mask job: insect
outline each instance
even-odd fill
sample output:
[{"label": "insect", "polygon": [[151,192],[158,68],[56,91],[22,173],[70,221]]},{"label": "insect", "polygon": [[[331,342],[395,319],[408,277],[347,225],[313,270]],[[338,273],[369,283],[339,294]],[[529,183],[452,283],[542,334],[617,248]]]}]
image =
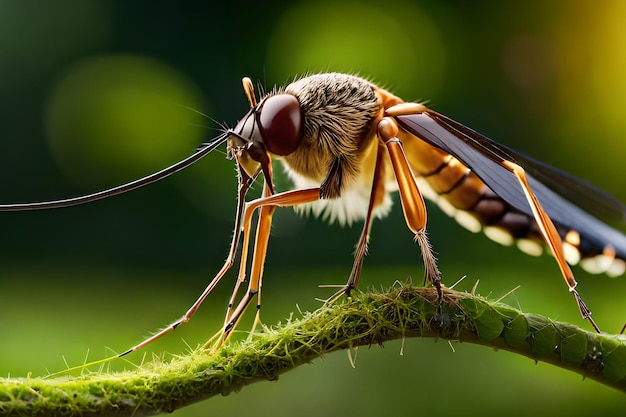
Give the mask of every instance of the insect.
[{"label": "insect", "polygon": [[[241,245],[238,276],[227,310],[218,343],[226,341],[247,308],[256,300],[255,326],[259,320],[264,260],[267,252],[273,213],[277,207],[294,206],[341,223],[364,221],[351,272],[346,283],[331,299],[347,294],[357,287],[370,233],[371,222],[388,214],[392,205],[391,192],[398,190],[406,223],[420,247],[426,283],[434,285],[441,299],[441,275],[426,235],[427,213],[423,195],[437,203],[445,212],[471,231],[483,230],[487,236],[503,244],[515,243],[524,252],[538,256],[546,245],[552,253],[584,319],[588,320],[596,331],[600,331],[576,289],[577,284],[569,265],[579,263],[589,272],[619,275],[626,271],[626,236],[600,220],[596,215],[622,220],[626,219],[626,207],[615,198],[591,185],[503,146],[459,123],[418,103],[407,103],[389,92],[360,77],[335,72],[304,77],[257,100],[251,79],[243,78],[244,90],[251,108],[235,127],[204,143],[189,157],[165,169],[130,183],[86,196],[47,202],[1,205],[0,211],[48,209],[85,203],[136,189],[164,178],[192,164],[226,142],[227,157],[236,162],[238,173],[238,202],[230,251],[224,264],[200,296],[182,317],[151,337],[119,355],[124,355],[137,350],[187,322],[235,262],[237,248]],[[276,192],[273,183],[273,159],[281,160],[295,186],[290,191]],[[259,175],[264,183],[261,197],[246,202],[247,191]],[[253,214],[258,211],[257,227],[252,226]],[[253,228],[255,232],[254,249],[250,251]],[[247,281],[247,291],[239,294]]]}]

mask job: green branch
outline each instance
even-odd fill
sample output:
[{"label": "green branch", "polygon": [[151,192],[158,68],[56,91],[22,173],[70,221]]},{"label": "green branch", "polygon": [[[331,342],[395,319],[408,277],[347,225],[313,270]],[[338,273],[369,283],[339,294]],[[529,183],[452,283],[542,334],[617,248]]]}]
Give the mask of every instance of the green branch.
[{"label": "green branch", "polygon": [[218,394],[225,395],[259,380],[275,380],[278,375],[330,352],[365,345],[380,344],[389,340],[410,337],[433,337],[480,344],[510,351],[573,371],[622,391],[626,391],[626,338],[587,332],[572,325],[556,322],[539,315],[523,313],[508,306],[466,293],[446,290],[443,305],[443,318],[435,318],[436,309],[433,304],[436,296],[432,288],[398,287],[386,293],[358,293],[350,300],[323,307],[303,317],[269,329],[247,341],[232,343],[216,352],[197,351],[165,363],[158,361],[142,365],[138,370],[115,373],[89,373],[74,377],[0,379],[0,415],[15,416],[36,416],[149,415],[173,410]]}]

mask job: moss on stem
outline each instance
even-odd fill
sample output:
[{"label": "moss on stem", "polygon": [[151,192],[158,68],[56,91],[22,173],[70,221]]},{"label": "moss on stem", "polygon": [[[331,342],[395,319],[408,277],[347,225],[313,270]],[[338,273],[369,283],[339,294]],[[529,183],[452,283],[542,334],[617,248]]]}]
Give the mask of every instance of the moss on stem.
[{"label": "moss on stem", "polygon": [[231,343],[215,352],[199,350],[168,362],[154,361],[143,365],[137,370],[112,373],[99,372],[49,378],[13,378],[0,380],[0,414],[10,416],[56,416],[149,415],[171,411],[218,394],[226,395],[258,380],[274,380],[282,373],[330,352],[365,345],[381,344],[389,340],[407,337],[433,337],[480,344],[510,351],[573,371],[619,390],[626,391],[626,338],[588,332],[569,324],[556,322],[539,315],[523,313],[513,308],[471,294],[445,290],[441,316],[437,315],[436,295],[433,289],[399,285],[386,293],[357,293],[352,299],[325,306],[300,318],[269,328],[249,340]]}]

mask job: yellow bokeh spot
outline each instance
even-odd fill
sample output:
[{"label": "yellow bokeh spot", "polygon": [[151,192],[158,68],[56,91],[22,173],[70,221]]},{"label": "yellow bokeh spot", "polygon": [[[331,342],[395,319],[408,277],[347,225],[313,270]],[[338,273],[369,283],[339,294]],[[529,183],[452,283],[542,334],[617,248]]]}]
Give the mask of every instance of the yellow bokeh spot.
[{"label": "yellow bokeh spot", "polygon": [[89,187],[107,185],[136,178],[160,169],[192,153],[207,132],[199,126],[207,121],[191,109],[202,110],[202,100],[198,90],[188,78],[178,71],[154,59],[130,55],[109,55],[94,57],[78,62],[66,72],[53,89],[48,102],[46,123],[49,146],[60,167],[74,182]]},{"label": "yellow bokeh spot", "polygon": [[434,95],[442,85],[445,56],[444,47],[437,28],[430,18],[414,5],[402,1],[378,2],[328,2],[312,1],[300,3],[285,12],[275,27],[268,43],[267,62],[266,67],[276,80],[285,82],[303,74],[330,71],[346,72],[360,75],[390,89],[401,96],[419,91],[420,97],[403,97],[409,101]]},{"label": "yellow bokeh spot", "polygon": [[626,131],[626,118],[623,111],[626,106],[626,2],[611,0],[602,2],[573,1],[564,11],[554,23],[555,36],[554,47],[556,70],[556,107],[561,113],[559,119],[566,122],[559,126],[555,140],[559,140],[567,147],[575,140],[590,161],[604,161],[608,167],[616,167],[623,164],[623,153],[626,149],[623,138]]}]

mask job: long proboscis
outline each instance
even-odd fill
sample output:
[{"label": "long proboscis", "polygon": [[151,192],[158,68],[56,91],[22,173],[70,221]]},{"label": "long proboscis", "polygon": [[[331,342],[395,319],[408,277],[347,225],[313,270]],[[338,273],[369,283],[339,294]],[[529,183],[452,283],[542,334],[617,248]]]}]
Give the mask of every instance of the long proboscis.
[{"label": "long proboscis", "polygon": [[205,156],[226,141],[230,133],[226,132],[221,135],[213,139],[202,144],[193,154],[182,160],[159,171],[128,183],[94,193],[82,196],[65,199],[41,202],[12,204],[0,205],[0,211],[21,211],[51,209],[78,205],[106,198],[134,190],[158,181],[167,177],[189,166]]}]

